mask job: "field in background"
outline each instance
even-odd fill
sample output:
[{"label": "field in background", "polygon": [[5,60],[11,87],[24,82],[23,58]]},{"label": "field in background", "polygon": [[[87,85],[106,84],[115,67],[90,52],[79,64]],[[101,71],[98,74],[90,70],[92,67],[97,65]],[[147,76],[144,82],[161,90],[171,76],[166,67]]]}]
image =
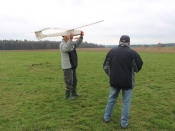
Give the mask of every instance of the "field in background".
[{"label": "field in background", "polygon": [[[164,52],[171,53],[175,53],[175,47],[169,48],[171,47],[133,47],[131,48],[138,52],[158,52],[162,53]],[[107,52],[112,48],[77,48],[77,52],[78,51],[82,52],[80,51],[93,52]],[[52,52],[59,52],[59,49],[52,49],[50,50],[0,50],[0,52],[32,52],[30,51],[35,52],[44,52],[46,51],[49,52],[47,51]]]},{"label": "field in background", "polygon": [[[108,78],[105,74],[102,68],[102,65],[109,48],[93,49],[77,49],[79,60],[79,65],[77,70],[78,82],[78,92],[82,94],[82,96],[74,101],[69,101],[65,100],[63,74],[61,67],[59,50],[10,51],[0,51],[0,122],[0,131],[33,131],[35,130],[44,131],[92,131],[120,130],[120,126],[119,122],[122,105],[121,94],[115,106],[111,122],[107,124],[102,122],[102,118],[109,94],[109,87]],[[144,62],[142,70],[136,74],[136,83],[133,91],[130,115],[129,123],[130,123],[128,130],[137,131],[159,131],[164,130],[171,131],[175,130],[175,79],[175,48],[151,48],[132,48],[139,52]]]},{"label": "field in background", "polygon": [[[168,47],[135,47],[131,48],[138,52],[164,52],[175,53],[175,47],[170,48]],[[76,50],[81,51],[91,51],[89,52],[93,51],[92,52],[94,51],[101,52],[105,51],[106,52],[110,50],[112,48],[79,48]]]}]

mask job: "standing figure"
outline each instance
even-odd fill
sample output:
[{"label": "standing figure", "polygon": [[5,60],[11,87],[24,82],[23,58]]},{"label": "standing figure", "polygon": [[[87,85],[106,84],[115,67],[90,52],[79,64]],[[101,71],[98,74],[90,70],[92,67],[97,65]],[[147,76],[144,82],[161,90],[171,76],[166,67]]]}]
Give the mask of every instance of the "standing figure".
[{"label": "standing figure", "polygon": [[103,68],[105,72],[109,77],[110,85],[110,91],[108,103],[107,103],[104,116],[104,122],[109,122],[111,118],[113,109],[114,106],[118,97],[120,90],[122,90],[122,102],[123,104],[121,116],[120,123],[121,128],[127,128],[129,122],[128,121],[129,114],[130,110],[130,106],[132,91],[134,87],[134,82],[135,76],[134,72],[138,72],[142,69],[143,62],[140,56],[137,52],[133,50],[129,47],[130,43],[130,37],[126,35],[122,35],[120,38],[118,47],[116,47],[110,50],[107,55],[103,65]]},{"label": "standing figure", "polygon": [[65,36],[63,36],[63,39],[61,43],[60,42],[60,46],[61,58],[62,68],[64,72],[64,80],[66,85],[65,90],[66,99],[70,100],[74,100],[76,98],[71,97],[70,93],[71,94],[72,92],[72,96],[81,96],[77,93],[76,88],[77,82],[76,69],[78,65],[78,60],[77,56],[76,49],[82,41],[83,40],[84,32],[81,31],[80,37],[76,41],[72,41],[73,37],[73,35]]}]

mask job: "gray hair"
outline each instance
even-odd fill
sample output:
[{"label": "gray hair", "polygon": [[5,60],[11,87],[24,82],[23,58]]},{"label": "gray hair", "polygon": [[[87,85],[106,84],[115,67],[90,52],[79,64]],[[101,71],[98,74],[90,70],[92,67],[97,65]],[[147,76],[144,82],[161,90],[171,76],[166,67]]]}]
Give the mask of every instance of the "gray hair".
[{"label": "gray hair", "polygon": [[119,40],[119,44],[122,44],[129,45],[130,42],[120,42]]}]

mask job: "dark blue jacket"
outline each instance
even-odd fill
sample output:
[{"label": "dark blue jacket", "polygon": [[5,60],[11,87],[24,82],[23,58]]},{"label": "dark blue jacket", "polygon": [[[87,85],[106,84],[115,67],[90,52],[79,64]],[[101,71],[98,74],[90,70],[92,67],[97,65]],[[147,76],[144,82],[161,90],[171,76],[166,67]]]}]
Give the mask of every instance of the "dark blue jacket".
[{"label": "dark blue jacket", "polygon": [[104,62],[103,67],[103,68],[110,79],[110,86],[115,88],[126,89],[130,89],[134,87],[134,81],[135,77],[134,76],[134,72],[138,72],[141,70],[143,63],[143,62],[139,54],[135,51],[131,49],[128,45],[124,44],[120,44],[119,46],[114,48],[109,51]]}]

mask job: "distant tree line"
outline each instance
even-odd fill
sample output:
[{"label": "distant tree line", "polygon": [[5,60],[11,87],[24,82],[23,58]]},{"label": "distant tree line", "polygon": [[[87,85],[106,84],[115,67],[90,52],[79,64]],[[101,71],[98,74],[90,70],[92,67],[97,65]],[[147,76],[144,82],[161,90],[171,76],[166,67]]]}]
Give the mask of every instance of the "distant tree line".
[{"label": "distant tree line", "polygon": [[[25,41],[19,40],[0,40],[0,50],[31,50],[46,49],[59,49],[59,44],[60,46],[61,41],[31,41],[23,40]],[[102,45],[94,44],[95,43],[82,42],[78,48],[103,48],[106,46]]]},{"label": "distant tree line", "polygon": [[101,45],[92,43],[89,43],[85,41],[86,42],[82,42],[78,47],[79,48],[105,48],[105,45]]},{"label": "distant tree line", "polygon": [[[131,47],[175,47],[175,43],[160,43],[160,42],[157,44],[143,44],[145,45],[139,44],[135,44],[129,46]],[[114,45],[107,45],[104,47],[109,48],[113,48],[118,46],[118,44]]]},{"label": "distant tree line", "polygon": [[158,44],[154,44],[148,45],[146,44],[141,46],[144,47],[175,47],[175,43],[161,43],[159,42]]}]

